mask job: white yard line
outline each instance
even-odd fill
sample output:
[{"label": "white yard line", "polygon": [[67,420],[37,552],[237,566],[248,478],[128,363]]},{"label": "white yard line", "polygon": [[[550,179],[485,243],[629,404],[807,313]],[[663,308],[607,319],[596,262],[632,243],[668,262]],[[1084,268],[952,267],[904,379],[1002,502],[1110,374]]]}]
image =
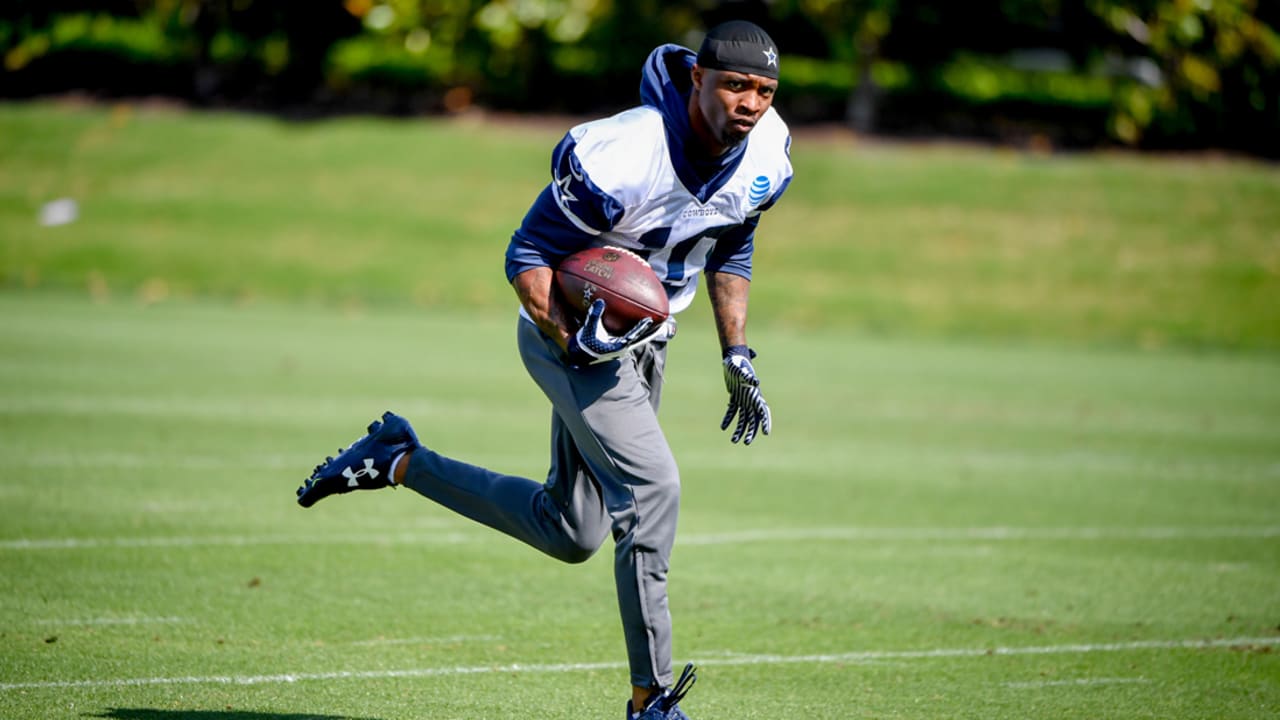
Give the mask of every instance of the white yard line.
[{"label": "white yard line", "polygon": [[[227,685],[260,685],[332,680],[416,678],[503,673],[553,674],[625,669],[625,662],[599,662],[595,663],[524,664],[415,668],[396,670],[312,672],[260,675],[181,676],[0,683],[0,692],[20,690],[124,687],[204,684]],[[877,662],[888,660],[920,660],[1001,656],[1060,655],[1166,650],[1203,649],[1241,646],[1280,645],[1280,637],[1251,638],[1242,637],[1233,639],[1144,641],[1113,643],[1017,647],[931,649],[896,651],[857,651],[844,653],[801,655],[745,654],[706,660],[701,663],[707,666],[737,666],[811,664],[851,664]]]},{"label": "white yard line", "polygon": [[146,624],[172,624],[188,622],[185,618],[174,617],[124,616],[122,617],[74,618],[62,619],[39,619],[32,622],[38,625],[79,626],[141,625]]},{"label": "white yard line", "polygon": [[471,541],[477,537],[455,532],[433,533],[390,533],[357,533],[314,535],[226,535],[190,536],[51,538],[19,539],[0,541],[0,550],[48,550],[114,548],[150,548],[233,547],[279,545],[430,544],[456,544]]},{"label": "white yard line", "polygon": [[253,468],[257,470],[293,470],[306,474],[317,458],[313,456],[258,455],[251,458],[235,456],[209,456],[187,455],[159,456],[151,454],[104,451],[104,452],[52,455],[35,455],[16,458],[14,466],[38,469],[74,469],[81,468],[91,471],[98,469],[117,469],[130,470],[154,468],[190,470],[216,470]]},{"label": "white yard line", "polygon": [[818,540],[877,541],[953,541],[1068,540],[1172,540],[1280,537],[1280,526],[1170,527],[1079,527],[1043,528],[994,526],[965,528],[889,527],[842,527],[746,530],[720,533],[694,534],[677,537],[677,545],[712,545],[745,543]]},{"label": "white yard line", "polygon": [[1003,683],[1004,687],[1014,689],[1038,689],[1052,687],[1082,687],[1121,684],[1150,684],[1152,680],[1145,678],[1074,678],[1074,679],[1014,682]]},{"label": "white yard line", "polygon": [[[1170,541],[1224,539],[1263,539],[1280,537],[1280,525],[1261,526],[1167,527],[1007,527],[1003,526],[956,528],[904,527],[835,527],[754,529],[715,533],[687,533],[676,539],[679,546],[731,545],[758,542],[851,541],[1082,541],[1107,540]],[[0,550],[20,551],[113,548],[169,548],[234,546],[364,544],[455,544],[479,541],[491,534],[472,532],[381,532],[292,535],[220,535],[198,536],[19,538],[0,540]]]},{"label": "white yard line", "polygon": [[355,646],[413,645],[452,644],[474,642],[499,641],[502,637],[495,635],[454,635],[452,636],[396,638],[379,638],[368,640],[350,642],[349,644]]}]

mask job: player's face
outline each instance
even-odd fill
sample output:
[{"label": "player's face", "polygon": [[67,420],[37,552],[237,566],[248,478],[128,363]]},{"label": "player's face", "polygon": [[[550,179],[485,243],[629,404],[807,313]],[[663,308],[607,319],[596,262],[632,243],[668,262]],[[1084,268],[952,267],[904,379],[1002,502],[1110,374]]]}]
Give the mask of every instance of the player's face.
[{"label": "player's face", "polygon": [[771,105],[778,85],[777,81],[761,76],[724,70],[706,69],[695,65],[692,72],[694,87],[694,100],[698,112],[692,113],[694,128],[713,153],[717,155],[742,142]]}]

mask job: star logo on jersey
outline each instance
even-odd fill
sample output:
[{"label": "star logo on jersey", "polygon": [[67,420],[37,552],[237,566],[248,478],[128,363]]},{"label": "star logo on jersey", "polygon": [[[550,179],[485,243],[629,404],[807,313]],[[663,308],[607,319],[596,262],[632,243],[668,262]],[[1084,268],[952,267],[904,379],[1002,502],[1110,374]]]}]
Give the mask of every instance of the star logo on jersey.
[{"label": "star logo on jersey", "polygon": [[557,187],[556,198],[558,203],[563,210],[569,211],[569,203],[575,202],[580,199],[571,191],[571,185],[575,182],[582,183],[585,179],[573,156],[566,157],[569,173],[564,175],[559,167],[556,170],[554,182]]},{"label": "star logo on jersey", "polygon": [[570,185],[574,179],[571,175],[556,179],[556,184],[560,190],[557,193],[557,198],[561,206],[567,209],[568,203],[577,201],[578,199],[570,189]]},{"label": "star logo on jersey", "polygon": [[771,47],[767,50],[760,51],[765,55],[767,66],[777,67],[778,56],[774,48]]}]

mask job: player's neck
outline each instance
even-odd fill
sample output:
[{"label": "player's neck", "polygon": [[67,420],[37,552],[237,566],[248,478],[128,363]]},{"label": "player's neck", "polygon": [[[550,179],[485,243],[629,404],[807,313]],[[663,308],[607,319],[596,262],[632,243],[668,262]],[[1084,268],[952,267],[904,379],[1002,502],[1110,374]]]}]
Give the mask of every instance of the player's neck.
[{"label": "player's neck", "polygon": [[695,145],[694,151],[709,159],[719,157],[725,154],[730,148],[717,138],[697,104],[696,93],[691,93],[688,109],[690,124],[694,137],[697,141]]}]

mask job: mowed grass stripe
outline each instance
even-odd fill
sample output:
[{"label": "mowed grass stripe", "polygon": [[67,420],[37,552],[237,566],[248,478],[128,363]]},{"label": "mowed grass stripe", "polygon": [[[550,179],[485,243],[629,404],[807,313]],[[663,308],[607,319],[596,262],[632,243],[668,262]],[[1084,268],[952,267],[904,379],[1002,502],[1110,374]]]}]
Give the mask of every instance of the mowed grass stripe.
[{"label": "mowed grass stripe", "polygon": [[[747,654],[696,660],[696,664],[708,666],[739,666],[817,664],[854,664],[901,660],[923,660],[1003,656],[1084,655],[1088,654],[1253,647],[1271,647],[1280,644],[1280,637],[1236,637],[1205,640],[1161,640],[1118,643],[1076,644],[1021,647],[949,648],[891,651],[877,650],[827,654],[785,655],[763,654]],[[619,662],[580,662],[582,663],[514,664],[491,666],[466,666],[360,671],[307,672],[261,675],[213,676],[187,676],[6,683],[0,684],[0,691],[92,688],[161,685],[217,684],[224,685],[254,685],[336,680],[369,680],[487,674],[560,674],[622,669],[626,664]]]},{"label": "mowed grass stripe", "polygon": [[[1280,463],[1244,458],[1203,459],[1165,458],[1122,452],[1083,451],[1048,449],[1039,451],[954,448],[917,448],[867,441],[856,448],[859,469],[900,467],[908,456],[914,466],[941,469],[960,467],[1004,472],[1029,471],[1054,474],[1087,472],[1161,479],[1197,479],[1209,475],[1253,479],[1280,478]],[[14,458],[7,465],[15,469],[77,469],[91,473],[103,469],[215,471],[252,467],[259,470],[284,471],[303,478],[320,457],[314,454],[229,454],[220,456],[178,455],[79,450],[74,453],[31,454]],[[822,458],[811,453],[774,451],[767,456],[690,452],[678,458],[685,469],[718,469],[785,470],[828,460],[835,463],[847,453],[833,452]],[[526,455],[507,452],[485,452],[486,460],[512,466],[541,460]]]},{"label": "mowed grass stripe", "polygon": [[[751,529],[720,533],[687,533],[680,536],[680,545],[689,547],[759,543],[826,541],[955,541],[1076,541],[1109,540],[1172,541],[1234,539],[1264,539],[1280,537],[1280,525],[1268,526],[1194,527],[984,527],[950,528],[834,527]],[[282,545],[327,545],[454,544],[486,540],[494,536],[490,531],[423,533],[389,531],[385,532],[355,533],[116,537],[19,538],[0,541],[0,550],[23,551],[128,548],[236,547]]]}]

